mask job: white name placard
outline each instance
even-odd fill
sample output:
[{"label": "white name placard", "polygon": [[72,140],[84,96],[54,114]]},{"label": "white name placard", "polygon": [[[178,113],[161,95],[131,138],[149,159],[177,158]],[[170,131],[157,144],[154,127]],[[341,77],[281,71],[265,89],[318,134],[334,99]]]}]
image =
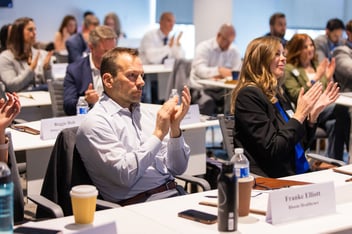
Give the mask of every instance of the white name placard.
[{"label": "white name placard", "polygon": [[181,120],[181,125],[196,123],[199,123],[200,121],[200,113],[198,104],[191,104],[189,110],[182,121]]},{"label": "white name placard", "polygon": [[79,126],[84,118],[84,114],[79,116],[74,116],[62,117],[43,119],[41,120],[41,124],[40,137],[42,140],[55,139],[61,130],[72,127]]},{"label": "white name placard", "polygon": [[272,191],[269,195],[266,221],[273,224],[277,224],[292,220],[302,219],[304,218],[323,215],[336,212],[335,191],[333,182],[327,182],[316,184],[306,185],[277,190]]}]

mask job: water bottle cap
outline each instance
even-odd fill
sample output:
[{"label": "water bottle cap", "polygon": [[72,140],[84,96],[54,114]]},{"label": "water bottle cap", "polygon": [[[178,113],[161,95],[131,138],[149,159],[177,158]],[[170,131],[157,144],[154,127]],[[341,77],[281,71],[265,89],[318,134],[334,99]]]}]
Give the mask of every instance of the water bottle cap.
[{"label": "water bottle cap", "polygon": [[235,154],[240,154],[244,152],[244,149],[242,148],[235,148]]},{"label": "water bottle cap", "polygon": [[0,182],[1,184],[8,183],[12,181],[11,174],[11,172],[9,168],[6,163],[2,162],[0,162]]}]

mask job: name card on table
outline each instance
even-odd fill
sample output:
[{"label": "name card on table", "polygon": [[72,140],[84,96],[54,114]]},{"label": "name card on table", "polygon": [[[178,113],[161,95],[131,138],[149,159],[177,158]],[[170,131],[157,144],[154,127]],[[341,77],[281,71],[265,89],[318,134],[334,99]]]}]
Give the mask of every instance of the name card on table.
[{"label": "name card on table", "polygon": [[42,119],[41,122],[41,126],[40,137],[42,140],[55,139],[61,130],[72,127],[79,126],[84,118],[85,117],[81,115],[79,116],[60,117],[54,118]]},{"label": "name card on table", "polygon": [[269,194],[266,221],[273,224],[277,224],[292,220],[303,219],[309,217],[324,215],[336,212],[335,191],[333,182],[315,184],[293,187],[285,189],[275,190]]},{"label": "name card on table", "polygon": [[198,104],[192,104],[194,105],[190,105],[190,107],[187,113],[184,118],[181,122],[181,125],[196,123],[199,123],[200,121],[200,113]]}]

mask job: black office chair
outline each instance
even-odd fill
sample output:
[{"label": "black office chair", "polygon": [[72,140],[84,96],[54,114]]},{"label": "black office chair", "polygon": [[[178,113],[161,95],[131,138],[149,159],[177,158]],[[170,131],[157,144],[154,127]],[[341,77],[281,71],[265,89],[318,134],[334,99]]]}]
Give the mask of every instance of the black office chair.
[{"label": "black office chair", "polygon": [[[16,156],[13,147],[11,135],[11,132],[7,132],[6,135],[9,140],[8,155],[8,164],[11,171],[11,175],[14,186],[14,221],[15,225],[18,225],[26,221],[24,217],[24,200],[23,187],[22,189],[19,173],[18,165],[16,160]],[[38,197],[37,203],[49,210],[53,210],[53,212],[57,212],[56,211],[61,209],[60,207],[48,200],[42,197]]]},{"label": "black office chair", "polygon": [[[77,157],[78,152],[75,148],[75,140],[78,127],[73,127],[62,130],[57,137],[52,151],[43,183],[40,195],[34,195],[30,194],[28,198],[38,205],[36,213],[36,218],[54,218],[72,215],[72,209],[70,195],[70,191],[72,186],[80,184],[92,184],[92,183],[84,167],[83,163]],[[120,207],[118,204],[102,201],[98,199],[97,204],[97,209]],[[43,206],[41,200],[43,197],[58,205],[58,208],[52,210],[51,207]]]}]

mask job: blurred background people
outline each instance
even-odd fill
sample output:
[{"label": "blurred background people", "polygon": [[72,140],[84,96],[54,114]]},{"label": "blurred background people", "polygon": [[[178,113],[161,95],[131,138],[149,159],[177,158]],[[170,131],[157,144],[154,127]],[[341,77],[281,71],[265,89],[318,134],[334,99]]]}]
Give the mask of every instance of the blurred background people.
[{"label": "blurred background people", "polygon": [[351,92],[352,90],[352,20],[350,20],[346,25],[346,30],[347,38],[344,45],[338,46],[333,52],[333,57],[335,58],[336,64],[335,74],[334,75],[335,81],[339,83],[342,92]]},{"label": "blurred background people", "polygon": [[[287,44],[287,63],[285,67],[285,88],[292,102],[296,104],[302,87],[306,93],[316,82],[321,82],[324,90],[326,88],[328,83],[333,80],[333,77],[335,69],[335,61],[333,58],[330,63],[327,58],[324,58],[322,62],[318,62],[313,39],[306,34],[295,34]],[[332,104],[325,109],[320,115],[318,121],[318,126],[326,131],[328,135],[328,147],[327,154],[328,156],[336,159],[343,160],[344,145],[348,146],[349,142],[349,127],[350,123],[349,118],[348,109],[342,106]]]},{"label": "blurred background people", "polygon": [[287,23],[286,22],[286,17],[284,13],[277,12],[279,13],[275,13],[270,17],[269,24],[270,28],[270,32],[265,35],[268,36],[274,36],[280,38],[281,42],[285,48],[287,41],[284,37],[285,36]]},{"label": "blurred background people", "polygon": [[7,92],[16,92],[28,90],[47,90],[46,80],[52,78],[51,65],[51,57],[54,51],[47,52],[43,50],[32,48],[36,40],[36,26],[32,18],[26,17],[22,17],[13,22],[7,45],[7,49],[0,54],[0,75],[1,81],[5,84]]},{"label": "blurred background people", "polygon": [[88,14],[84,19],[84,23],[83,25],[82,32],[77,33],[73,35],[66,40],[66,46],[68,53],[68,63],[71,63],[81,58],[82,57],[86,57],[89,52],[89,48],[87,43],[89,36],[90,31],[94,29],[95,27],[99,25],[99,21],[97,17],[96,16],[92,14]]},{"label": "blurred background people", "polygon": [[324,58],[328,58],[330,60],[332,57],[333,50],[338,46],[344,44],[344,41],[342,37],[345,27],[343,21],[337,18],[333,18],[328,21],[326,27],[325,31],[325,35],[321,35],[317,37],[314,41],[319,62],[323,60]]},{"label": "blurred background people", "polygon": [[56,32],[54,39],[54,44],[55,52],[63,55],[67,55],[68,53],[66,48],[66,44],[65,44],[67,39],[74,34],[77,33],[77,22],[76,18],[72,15],[66,15],[63,19],[59,28],[58,32]]},{"label": "blurred background people", "polygon": [[90,32],[88,44],[90,51],[89,55],[74,62],[68,65],[64,81],[64,110],[67,115],[76,115],[76,105],[80,96],[84,96],[86,100],[91,107],[97,102],[103,91],[103,87],[100,72],[100,66],[103,54],[117,45],[117,36],[112,28],[104,25],[97,27]]},{"label": "blurred background people", "polygon": [[139,50],[140,54],[143,64],[163,64],[166,59],[176,59],[185,57],[185,53],[181,45],[182,31],[177,35],[169,35],[173,29],[175,22],[175,17],[172,12],[164,12],[160,17],[159,25],[160,25],[159,29],[154,29],[145,33],[141,41]]},{"label": "blurred background people", "polygon": [[212,86],[208,86],[198,83],[198,80],[205,79],[221,79],[227,77],[232,77],[232,70],[240,70],[241,64],[241,56],[239,50],[232,44],[236,37],[236,33],[233,25],[229,24],[223,24],[219,29],[217,36],[199,43],[196,48],[191,70],[190,78],[191,86],[194,90],[192,96],[197,98],[193,101],[199,105],[200,110],[200,114],[211,115],[224,112],[224,88],[215,88]]},{"label": "blurred background people", "polygon": [[7,46],[7,43],[11,29],[11,24],[6,24],[2,26],[0,30],[0,53],[5,50],[6,50]]},{"label": "blurred background people", "polygon": [[115,32],[118,38],[122,37],[125,38],[126,36],[122,31],[121,27],[121,23],[119,18],[117,14],[113,12],[109,12],[111,13],[106,14],[104,18],[103,24],[112,28]]}]

